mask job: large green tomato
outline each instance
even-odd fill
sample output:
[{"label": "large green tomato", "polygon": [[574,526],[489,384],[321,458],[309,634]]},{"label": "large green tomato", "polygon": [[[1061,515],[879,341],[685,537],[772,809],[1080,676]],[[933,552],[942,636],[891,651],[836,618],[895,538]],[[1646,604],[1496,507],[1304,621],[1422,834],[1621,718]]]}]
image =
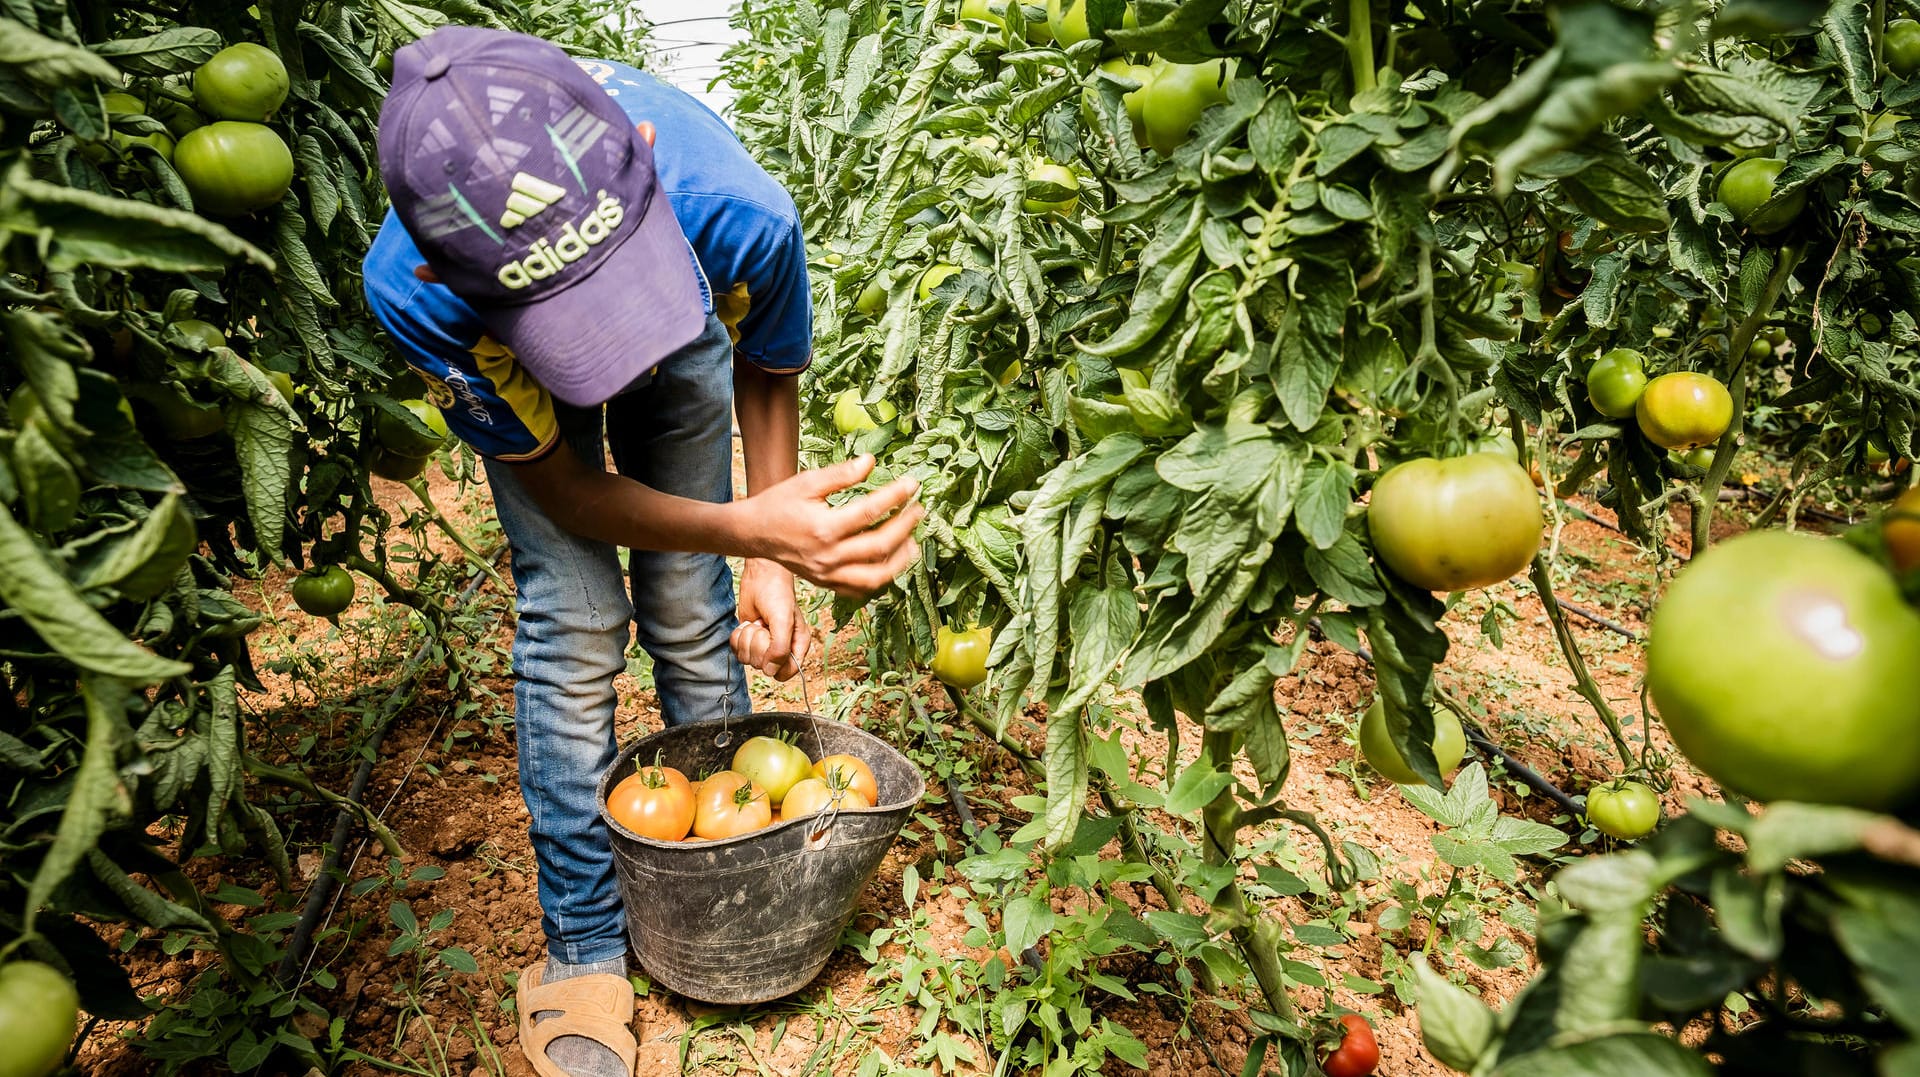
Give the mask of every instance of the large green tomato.
[{"label": "large green tomato", "polygon": [[54,1070],[63,1060],[77,1030],[79,997],[73,985],[60,971],[39,962],[22,960],[0,965],[0,1045],[0,1077],[43,1077]]},{"label": "large green tomato", "polygon": [[732,756],[731,769],[764,789],[771,803],[777,807],[795,784],[811,776],[813,763],[803,750],[791,744],[770,736],[755,736],[745,741]]},{"label": "large green tomato", "polygon": [[1660,376],[1650,381],[1636,403],[1635,412],[1638,424],[1648,440],[1664,449],[1685,450],[1717,442],[1732,422],[1732,399],[1727,387],[1711,376],[1694,372],[1675,372]]},{"label": "large green tomato", "polygon": [[[1383,776],[1397,784],[1410,785],[1426,784],[1393,743],[1385,716],[1383,700],[1376,697],[1362,718],[1359,733],[1359,745],[1365,761]],[[1436,762],[1443,777],[1451,774],[1464,758],[1467,746],[1463,728],[1457,717],[1446,710],[1434,710],[1433,715],[1435,730],[1431,744]]]},{"label": "large green tomato", "polygon": [[[1064,48],[1088,39],[1091,35],[1088,17],[1088,6],[1085,0],[1047,0],[1047,26],[1056,43]],[[1132,5],[1128,3],[1123,16],[1122,27],[1129,29],[1137,27],[1137,17]]]},{"label": "large green tomato", "polygon": [[1648,384],[1641,354],[1633,349],[1615,348],[1605,353],[1590,367],[1586,377],[1586,386],[1590,402],[1602,414],[1616,419],[1635,415],[1635,406]]},{"label": "large green tomato", "polygon": [[214,119],[263,122],[269,119],[286,99],[290,85],[287,69],[277,54],[258,43],[242,42],[220,50],[195,72],[192,79],[195,102],[199,109]]},{"label": "large green tomato", "polygon": [[174,165],[188,189],[199,212],[216,216],[237,216],[275,204],[286,194],[295,173],[292,153],[278,134],[263,124],[223,121],[197,128],[181,138],[175,150]]},{"label": "large green tomato", "polygon": [[1586,812],[1589,822],[1602,833],[1620,840],[1637,840],[1652,832],[1659,823],[1661,812],[1658,796],[1651,788],[1640,782],[1623,779],[1591,788],[1586,796]]},{"label": "large green tomato", "polygon": [[1772,207],[1766,206],[1774,195],[1776,179],[1787,163],[1777,159],[1756,157],[1742,160],[1729,167],[1720,177],[1716,197],[1732,212],[1736,219],[1757,234],[1767,234],[1781,230],[1793,222],[1806,206],[1807,197],[1804,187]]},{"label": "large green tomato", "polygon": [[1031,166],[1026,173],[1029,186],[1052,186],[1075,192],[1062,198],[1044,198],[1030,194],[1022,200],[1023,209],[1029,213],[1051,213],[1070,217],[1079,204],[1078,177],[1072,168],[1055,163],[1043,161]]},{"label": "large green tomato", "polygon": [[987,675],[987,658],[991,650],[992,634],[990,627],[979,627],[957,632],[942,624],[936,631],[936,653],[930,669],[942,683],[963,690],[971,689],[984,681]]},{"label": "large green tomato", "polygon": [[313,568],[297,577],[291,585],[292,596],[298,607],[311,616],[330,618],[337,616],[351,605],[355,590],[355,580],[343,567],[334,565]]},{"label": "large green tomato", "polygon": [[228,338],[224,330],[214,324],[198,319],[182,319],[171,324],[189,340],[200,345],[201,350],[210,350],[214,348],[226,346]]},{"label": "large green tomato", "polygon": [[1154,69],[1147,65],[1132,63],[1123,58],[1114,58],[1101,62],[1099,69],[1115,76],[1138,82],[1141,88],[1123,93],[1122,101],[1133,127],[1136,143],[1146,145],[1146,133],[1143,114],[1146,91],[1154,77]]},{"label": "large green tomato", "polygon": [[1903,79],[1911,77],[1920,67],[1920,22],[1905,18],[1894,20],[1887,24],[1883,39],[1883,56],[1889,70]]},{"label": "large green tomato", "polygon": [[1167,64],[1158,68],[1144,92],[1142,118],[1149,145],[1163,155],[1169,155],[1187,140],[1194,125],[1208,107],[1227,101],[1226,85],[1229,78],[1227,60],[1220,59],[1197,64]]},{"label": "large green tomato", "polygon": [[1680,571],[1652,615],[1646,658],[1646,685],[1677,747],[1704,773],[1734,791],[1761,800],[1793,800],[1882,810],[1901,805],[1920,788],[1920,612],[1906,604],[1892,576],[1881,565],[1838,540],[1774,531],[1745,533],[1711,548]]},{"label": "large green tomato", "polygon": [[948,279],[960,273],[961,267],[947,263],[937,263],[926,270],[921,276],[916,291],[917,298],[923,303],[929,300],[935,288]]},{"label": "large green tomato", "polygon": [[173,383],[134,382],[123,387],[125,397],[142,401],[151,408],[167,436],[176,441],[186,441],[211,436],[225,428],[225,415],[220,406],[196,402],[180,387]]},{"label": "large green tomato", "polygon": [[881,280],[876,278],[868,283],[856,298],[854,306],[857,312],[870,318],[878,318],[885,312],[889,304],[889,298],[887,288]]},{"label": "large green tomato", "polygon": [[369,466],[370,471],[376,476],[396,482],[404,482],[414,479],[423,473],[431,458],[424,456],[413,456],[394,452],[383,447],[377,449]]},{"label": "large green tomato", "polygon": [[962,0],[960,15],[961,20],[979,22],[989,24],[997,28],[1005,26],[1005,0],[994,2],[987,0]]},{"label": "large green tomato", "polygon": [[836,429],[842,436],[876,429],[880,423],[889,422],[897,416],[897,410],[891,402],[883,399],[870,410],[861,402],[861,390],[850,388],[836,395],[833,411],[833,417]]},{"label": "large green tomato", "polygon": [[1541,545],[1543,520],[1537,492],[1528,473],[1513,460],[1499,453],[1476,453],[1449,459],[1419,458],[1399,464],[1382,475],[1373,487],[1366,515],[1374,549],[1387,568],[1414,585],[1433,591],[1451,591],[1488,586],[1505,580],[1525,568]]},{"label": "large green tomato", "polygon": [[443,447],[449,435],[449,429],[441,410],[421,399],[408,399],[400,402],[413,418],[429,429],[431,436],[419,434],[403,421],[383,411],[378,413],[376,420],[376,434],[382,446],[400,455],[423,458],[428,457]]}]

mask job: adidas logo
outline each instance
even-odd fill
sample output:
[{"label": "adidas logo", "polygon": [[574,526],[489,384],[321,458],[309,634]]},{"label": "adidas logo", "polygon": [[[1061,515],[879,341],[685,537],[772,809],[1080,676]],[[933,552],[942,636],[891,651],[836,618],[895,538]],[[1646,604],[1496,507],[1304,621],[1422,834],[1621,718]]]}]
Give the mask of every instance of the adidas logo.
[{"label": "adidas logo", "polygon": [[[497,270],[497,278],[504,287],[513,290],[525,289],[535,282],[554,276],[588,255],[591,249],[614,235],[623,222],[625,210],[618,198],[600,190],[597,195],[598,200],[580,219],[565,223],[558,234],[535,240],[526,250],[523,257],[506,263]],[[519,223],[532,214],[522,213],[514,223]],[[545,209],[544,205],[532,210],[537,213]]]},{"label": "adidas logo", "polygon": [[505,229],[516,228],[545,210],[565,196],[566,190],[559,186],[524,172],[518,172],[510,183],[512,190],[499,223]]}]

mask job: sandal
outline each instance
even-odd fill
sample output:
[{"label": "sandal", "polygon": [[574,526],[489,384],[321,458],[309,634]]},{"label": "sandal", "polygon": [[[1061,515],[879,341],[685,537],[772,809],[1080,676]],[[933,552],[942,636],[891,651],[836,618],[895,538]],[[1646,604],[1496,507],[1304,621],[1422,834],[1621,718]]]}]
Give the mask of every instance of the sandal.
[{"label": "sandal", "polygon": [[[538,1077],[568,1077],[547,1055],[548,1046],[559,1037],[570,1035],[584,1036],[611,1049],[631,1074],[636,1069],[638,1045],[631,1027],[634,1009],[633,985],[624,977],[612,974],[589,974],[551,983],[541,983],[545,961],[538,962],[521,972],[518,981],[519,1040],[524,1053]],[[561,1012],[536,1023],[532,1015],[549,1010]]]}]

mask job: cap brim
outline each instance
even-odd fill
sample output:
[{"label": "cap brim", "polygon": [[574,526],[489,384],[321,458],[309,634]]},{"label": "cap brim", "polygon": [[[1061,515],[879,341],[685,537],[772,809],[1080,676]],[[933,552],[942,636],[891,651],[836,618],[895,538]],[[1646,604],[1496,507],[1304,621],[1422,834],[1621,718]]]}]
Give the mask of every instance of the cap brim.
[{"label": "cap brim", "polygon": [[496,307],[481,313],[491,332],[554,397],[572,406],[587,407],[605,403],[658,364],[699,337],[706,327],[707,313],[690,248],[663,192],[657,191],[639,227],[585,277],[552,296],[522,305]]}]

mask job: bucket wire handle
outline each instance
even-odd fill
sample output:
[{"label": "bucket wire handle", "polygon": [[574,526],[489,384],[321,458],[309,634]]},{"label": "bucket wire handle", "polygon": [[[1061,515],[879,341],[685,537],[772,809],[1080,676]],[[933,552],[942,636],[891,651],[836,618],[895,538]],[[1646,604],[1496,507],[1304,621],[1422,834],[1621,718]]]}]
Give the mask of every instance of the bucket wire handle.
[{"label": "bucket wire handle", "polygon": [[731,686],[734,672],[737,666],[737,657],[729,645],[728,650],[728,677],[723,687],[720,701],[723,713],[722,728],[715,734],[714,745],[718,750],[727,748],[732,743],[731,720],[733,716],[732,707]]}]

